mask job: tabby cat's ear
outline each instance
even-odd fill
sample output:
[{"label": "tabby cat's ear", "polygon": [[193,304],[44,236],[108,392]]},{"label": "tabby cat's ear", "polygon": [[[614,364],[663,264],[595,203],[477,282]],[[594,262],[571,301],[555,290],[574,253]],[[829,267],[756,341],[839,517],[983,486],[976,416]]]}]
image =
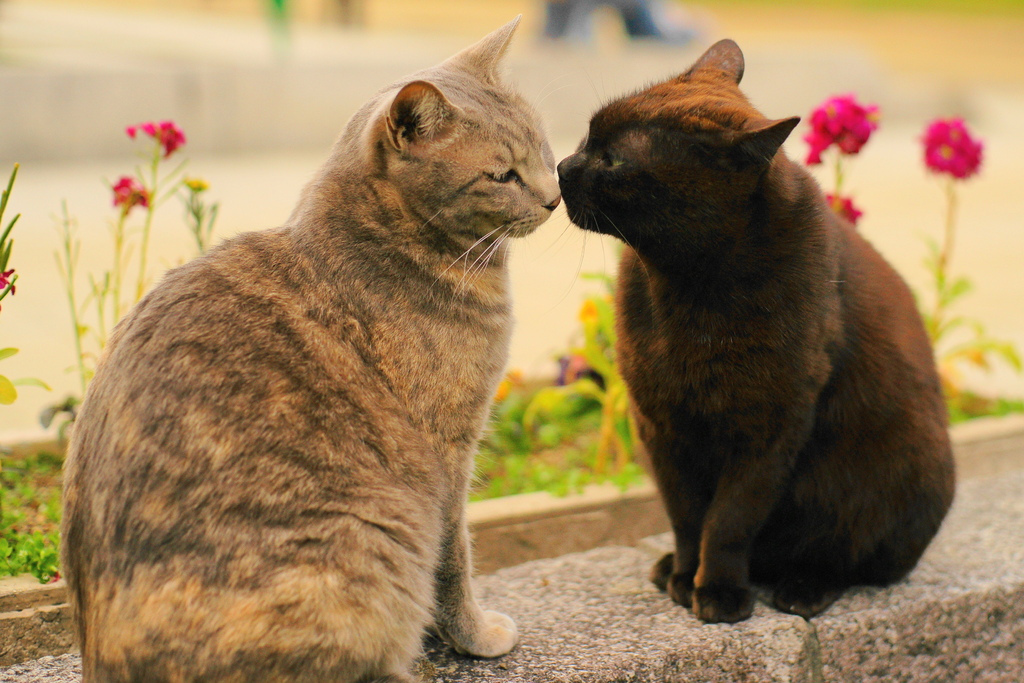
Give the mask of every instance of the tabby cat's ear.
[{"label": "tabby cat's ear", "polygon": [[398,151],[405,151],[413,146],[442,138],[451,128],[458,110],[435,85],[426,81],[414,81],[405,85],[397,94],[392,102],[386,117],[386,130],[391,143]]},{"label": "tabby cat's ear", "polygon": [[801,119],[797,116],[776,120],[764,120],[750,125],[737,137],[736,142],[739,148],[750,158],[756,162],[765,163],[770,162]]},{"label": "tabby cat's ear", "polygon": [[447,60],[449,64],[456,65],[477,75],[491,83],[497,83],[499,79],[498,74],[498,68],[502,59],[507,52],[514,34],[523,16],[519,15],[502,27],[491,33],[475,44],[469,47]]},{"label": "tabby cat's ear", "polygon": [[687,73],[687,75],[699,70],[710,69],[722,71],[736,83],[740,82],[744,73],[745,63],[743,54],[738,45],[732,39],[723,39],[711,46],[697,61]]}]

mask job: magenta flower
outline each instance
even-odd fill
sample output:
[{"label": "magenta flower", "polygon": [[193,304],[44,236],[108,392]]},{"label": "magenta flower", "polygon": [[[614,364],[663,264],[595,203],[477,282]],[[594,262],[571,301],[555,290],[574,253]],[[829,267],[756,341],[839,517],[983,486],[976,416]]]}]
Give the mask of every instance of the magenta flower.
[{"label": "magenta flower", "polygon": [[857,154],[868,140],[872,132],[878,128],[879,110],[876,105],[863,105],[857,102],[853,95],[831,97],[811,113],[810,119],[811,131],[802,138],[811,146],[805,163],[812,165],[821,163],[821,154],[831,146],[836,145],[842,154]]},{"label": "magenta flower", "polygon": [[122,212],[126,214],[136,206],[149,207],[149,193],[141,183],[133,177],[127,176],[123,176],[111,188],[114,194],[113,203],[114,207],[121,207]]},{"label": "magenta flower", "polygon": [[948,174],[958,179],[966,179],[977,173],[982,161],[983,144],[981,140],[973,137],[961,117],[949,119],[938,119],[929,124],[921,138],[924,145],[924,158],[926,166],[933,172]]},{"label": "magenta flower", "polygon": [[4,291],[10,285],[10,293],[14,296],[16,288],[12,283],[12,277],[15,271],[14,269],[7,270],[9,271],[0,272],[0,292]]},{"label": "magenta flower", "polygon": [[825,195],[829,206],[841,217],[845,219],[855,226],[863,212],[853,204],[852,198],[839,196],[830,193]]},{"label": "magenta flower", "polygon": [[139,131],[159,141],[164,150],[164,158],[169,157],[173,152],[186,143],[186,138],[181,128],[172,121],[167,120],[160,122],[148,122],[128,127],[124,130],[130,138],[135,139]]}]

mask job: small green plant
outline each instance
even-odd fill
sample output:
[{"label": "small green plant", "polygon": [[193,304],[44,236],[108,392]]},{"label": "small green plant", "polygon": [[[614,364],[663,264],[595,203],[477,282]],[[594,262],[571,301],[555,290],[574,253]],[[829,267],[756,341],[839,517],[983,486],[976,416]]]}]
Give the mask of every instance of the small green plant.
[{"label": "small green plant", "polygon": [[[82,397],[94,373],[95,365],[115,325],[133,304],[141,299],[150,284],[148,265],[149,243],[156,209],[172,196],[178,196],[185,208],[185,221],[201,255],[209,247],[219,205],[206,205],[202,196],[209,184],[199,178],[183,178],[185,160],[166,172],[163,163],[187,143],[183,131],[172,121],[146,123],[127,127],[125,133],[133,140],[149,141],[140,154],[145,164],[136,168],[134,175],[123,175],[109,186],[117,213],[110,230],[112,251],[111,266],[98,275],[87,273],[84,295],[80,293],[80,275],[78,271],[80,243],[76,235],[77,225],[64,204],[57,222],[61,242],[55,256],[64,286],[71,318],[76,357],[75,370],[79,377]],[[60,415],[73,420],[75,411],[60,408],[77,400],[70,398],[59,405],[48,408],[40,418],[45,427]],[[136,209],[143,211],[141,228],[131,228],[132,219],[138,214]]]},{"label": "small green plant", "polygon": [[600,420],[594,467],[595,474],[600,477],[621,473],[632,461],[633,446],[636,442],[636,429],[629,406],[627,387],[618,370],[614,354],[615,336],[613,307],[610,295],[588,297],[581,308],[580,317],[583,327],[583,345],[571,350],[570,357],[582,358],[592,372],[583,373],[560,386],[548,387],[537,392],[524,414],[524,426],[529,431],[539,430],[538,419],[561,409],[564,403],[586,398],[595,401],[600,407]]},{"label": "small green plant", "polygon": [[[1019,373],[1022,368],[1021,358],[1013,344],[989,336],[979,321],[953,313],[952,309],[972,288],[968,278],[952,276],[950,266],[956,234],[957,184],[977,174],[982,161],[983,143],[975,138],[961,119],[936,119],[928,125],[922,137],[925,167],[945,180],[945,226],[942,243],[926,238],[928,252],[924,264],[931,279],[931,291],[924,296],[915,295],[936,359],[951,418],[955,422],[974,417],[1012,412],[1024,404],[1019,401],[985,398],[963,388],[961,366],[971,366],[988,372],[996,361],[1003,361]],[[810,148],[804,163],[811,166],[822,163],[821,154],[835,146],[835,192],[826,196],[834,211],[855,225],[862,214],[849,197],[840,195],[844,178],[843,158],[860,152],[878,125],[879,117],[878,107],[862,105],[851,95],[830,98],[812,112],[809,118],[811,129],[804,137]]]},{"label": "small green plant", "polygon": [[190,233],[195,241],[199,255],[205,254],[211,245],[213,229],[219,210],[219,202],[208,206],[203,200],[203,193],[210,187],[206,181],[199,178],[184,178],[182,185],[182,198],[185,208],[185,221]]},{"label": "small green plant", "polygon": [[473,495],[474,500],[541,490],[560,495],[578,491],[587,484],[611,482],[625,489],[643,479],[643,470],[632,458],[637,440],[636,426],[630,409],[627,387],[617,368],[614,350],[616,337],[613,306],[614,280],[605,274],[587,274],[584,278],[603,282],[606,293],[586,297],[580,311],[582,341],[559,358],[559,373],[554,384],[531,389],[525,387],[518,373],[511,373],[499,388],[490,428],[482,441],[477,477],[480,482]]},{"label": "small green plant", "polygon": [[62,462],[58,457],[42,453],[20,460],[5,459],[0,470],[0,575],[31,574],[45,584],[58,576],[59,533],[58,528],[61,514],[60,497],[60,475]]},{"label": "small green plant", "polygon": [[[15,295],[15,283],[18,278],[14,268],[8,268],[14,241],[10,236],[14,226],[20,217],[18,213],[3,228],[3,218],[19,168],[15,163],[5,189],[0,196],[0,301],[11,295]],[[28,378],[12,380],[4,375],[0,375],[0,405],[9,405],[15,402],[18,395],[16,385],[33,385],[49,390],[48,386],[38,379]],[[18,353],[18,348],[0,348],[0,362]]]},{"label": "small green plant", "polygon": [[945,221],[942,243],[927,239],[928,254],[924,263],[932,281],[932,290],[927,298],[917,298],[930,340],[936,350],[940,376],[953,419],[973,413],[990,414],[992,410],[1011,410],[1015,402],[986,400],[964,389],[960,367],[966,365],[989,371],[996,359],[1006,363],[1019,373],[1022,369],[1021,359],[1012,343],[990,337],[981,322],[967,317],[952,314],[951,308],[973,289],[968,278],[952,276],[950,266],[956,234],[957,200],[957,184],[978,173],[982,161],[983,143],[973,136],[961,118],[935,120],[929,124],[922,137],[925,164],[930,171],[943,178],[945,194]]}]

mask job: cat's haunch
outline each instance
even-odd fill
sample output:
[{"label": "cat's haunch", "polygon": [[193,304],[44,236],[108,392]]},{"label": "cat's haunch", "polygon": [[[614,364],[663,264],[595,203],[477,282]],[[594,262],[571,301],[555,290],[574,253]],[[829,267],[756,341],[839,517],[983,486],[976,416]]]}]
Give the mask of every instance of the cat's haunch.
[{"label": "cat's haunch", "polygon": [[710,48],[686,73],[606,105],[593,116],[585,143],[558,168],[568,215],[578,226],[625,240],[617,291],[617,355],[650,464],[675,533],[676,550],[654,565],[651,580],[706,622],[736,622],[752,612],[751,581],[772,585],[777,608],[809,618],[826,608],[850,585],[892,583],[910,572],[936,532],[954,497],[954,474],[945,407],[931,349],[911,293],[900,277],[851,226],[832,212],[814,180],[779,149],[799,119],[768,120],[755,110],[738,88],[745,62],[737,44],[725,39]]}]

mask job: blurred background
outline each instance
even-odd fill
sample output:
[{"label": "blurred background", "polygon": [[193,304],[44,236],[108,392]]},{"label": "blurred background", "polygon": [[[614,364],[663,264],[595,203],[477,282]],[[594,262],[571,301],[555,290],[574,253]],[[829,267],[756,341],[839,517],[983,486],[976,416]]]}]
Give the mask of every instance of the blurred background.
[{"label": "blurred background", "polygon": [[[925,171],[919,138],[929,120],[961,115],[986,143],[982,172],[960,188],[959,233],[951,270],[970,278],[975,290],[960,303],[963,313],[984,322],[990,335],[1024,346],[1024,0],[729,0],[655,4],[660,37],[634,38],[616,7],[603,5],[562,35],[552,37],[547,2],[531,0],[0,0],[0,179],[18,162],[22,165],[5,220],[20,212],[9,265],[18,273],[17,293],[1,302],[0,346],[21,349],[0,365],[0,375],[43,379],[53,391],[25,385],[14,405],[0,406],[0,442],[39,430],[38,413],[79,390],[72,323],[55,259],[62,202],[78,228],[81,274],[110,267],[111,184],[141,163],[124,126],[152,120],[174,120],[186,133],[187,174],[209,182],[205,197],[221,206],[214,230],[216,239],[281,224],[351,113],[379,88],[406,74],[434,64],[518,15],[524,16],[506,66],[507,79],[539,106],[558,159],[573,151],[594,109],[611,98],[682,71],[713,41],[730,36],[742,46],[748,62],[742,88],[766,117],[805,116],[828,96],[850,93],[882,110],[881,128],[848,167],[845,187],[865,213],[859,227],[915,288],[927,286],[924,239],[942,236],[943,186]],[[578,311],[584,295],[600,287],[580,274],[615,271],[615,246],[573,228],[561,210],[533,236],[515,245],[512,270],[518,320],[510,364],[530,377],[551,377],[557,371],[553,358],[567,347],[579,326]],[[178,203],[173,199],[157,212],[152,233],[152,276],[195,255]],[[972,389],[1002,395],[1024,397],[1024,380],[1007,365],[968,375]],[[791,156],[802,160],[807,150],[801,125],[786,146]],[[829,169],[817,169],[825,185]]]}]

